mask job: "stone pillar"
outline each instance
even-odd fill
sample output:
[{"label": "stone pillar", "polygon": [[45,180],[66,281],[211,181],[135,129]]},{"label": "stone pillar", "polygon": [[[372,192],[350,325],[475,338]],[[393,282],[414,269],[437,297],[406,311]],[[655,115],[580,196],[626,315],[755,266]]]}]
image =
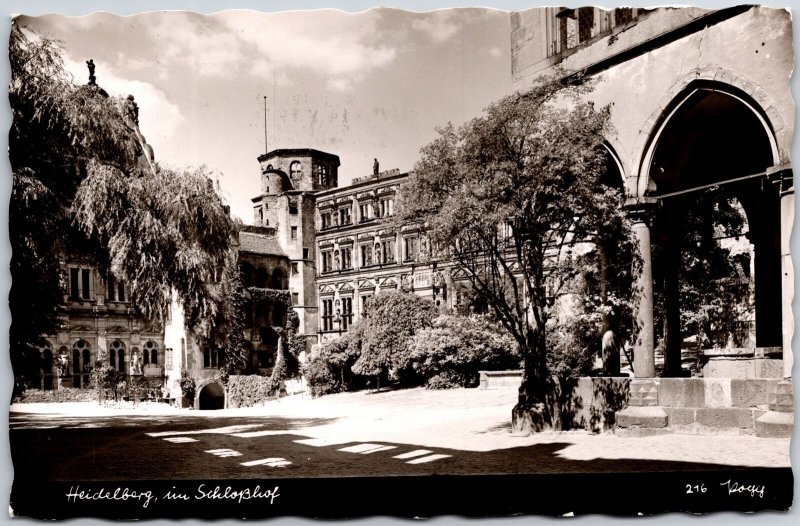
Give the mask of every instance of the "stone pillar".
[{"label": "stone pillar", "polygon": [[782,340],[783,362],[783,376],[789,380],[792,376],[793,357],[792,346],[792,339],[794,328],[794,321],[792,309],[792,304],[794,296],[794,283],[793,266],[790,251],[790,239],[794,216],[793,170],[785,166],[779,166],[767,171],[771,181],[776,185],[780,192],[781,266],[782,294]]},{"label": "stone pillar", "polygon": [[635,291],[635,318],[636,322],[634,352],[634,374],[636,378],[650,378],[655,377],[653,290],[653,276],[651,250],[650,219],[657,201],[653,198],[643,197],[629,200],[626,204],[629,216],[633,222],[633,232],[637,242],[641,266],[636,276]]}]

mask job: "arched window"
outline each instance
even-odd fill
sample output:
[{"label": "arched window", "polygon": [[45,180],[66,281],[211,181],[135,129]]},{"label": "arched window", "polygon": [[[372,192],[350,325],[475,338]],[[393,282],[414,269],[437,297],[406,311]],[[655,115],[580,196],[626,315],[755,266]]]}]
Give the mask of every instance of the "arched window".
[{"label": "arched window", "polygon": [[158,345],[151,340],[149,340],[144,344],[143,361],[144,365],[148,364],[148,357],[149,359],[149,363],[156,365],[158,364]]},{"label": "arched window", "polygon": [[89,365],[91,350],[91,346],[87,341],[80,339],[73,344],[73,373],[77,374],[81,372],[81,362],[80,358],[84,357],[83,363],[84,369]]},{"label": "arched window", "polygon": [[263,288],[267,286],[267,271],[263,267],[259,267],[254,274],[254,284],[256,287]]},{"label": "arched window", "polygon": [[244,287],[252,286],[253,273],[252,266],[246,262],[242,262],[239,266],[240,278]]},{"label": "arched window", "polygon": [[281,268],[276,268],[272,274],[272,280],[271,288],[280,290],[285,288],[284,285],[284,273]]},{"label": "arched window", "polygon": [[125,347],[124,343],[119,340],[114,340],[109,347],[109,365],[113,368],[118,369],[120,372],[125,370],[122,368],[118,368],[118,363],[124,365],[124,355]]},{"label": "arched window", "polygon": [[[125,360],[126,356],[125,349],[123,348],[118,351],[118,371],[125,373],[126,362]],[[132,353],[138,352],[137,348],[133,348]]]},{"label": "arched window", "polygon": [[91,367],[91,353],[89,348],[83,350],[82,355],[83,372],[85,373],[90,371]]},{"label": "arched window", "polygon": [[48,341],[44,340],[39,343],[38,348],[39,353],[41,361],[41,368],[45,374],[50,373],[52,368],[53,363],[53,359],[52,346]]}]

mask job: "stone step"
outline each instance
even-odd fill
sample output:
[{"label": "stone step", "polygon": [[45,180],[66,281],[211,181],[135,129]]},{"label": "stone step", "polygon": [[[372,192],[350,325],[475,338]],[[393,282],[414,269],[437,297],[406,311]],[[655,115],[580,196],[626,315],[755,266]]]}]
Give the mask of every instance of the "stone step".
[{"label": "stone step", "polygon": [[667,414],[661,407],[655,406],[629,406],[617,413],[616,420],[618,428],[666,428],[668,421]]},{"label": "stone step", "polygon": [[636,427],[630,427],[628,428],[619,428],[614,432],[617,436],[629,438],[637,438],[655,436],[674,433],[670,428],[658,428]]},{"label": "stone step", "polygon": [[755,420],[755,432],[756,436],[766,438],[791,438],[793,429],[793,423],[794,417],[793,413],[778,411],[768,411]]}]

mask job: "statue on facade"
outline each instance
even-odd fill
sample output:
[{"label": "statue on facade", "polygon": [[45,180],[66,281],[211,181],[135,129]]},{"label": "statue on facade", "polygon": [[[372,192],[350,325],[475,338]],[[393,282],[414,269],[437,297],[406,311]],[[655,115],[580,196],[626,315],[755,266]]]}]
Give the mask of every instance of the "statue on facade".
[{"label": "statue on facade", "polygon": [[379,173],[379,163],[377,159],[377,158],[374,159],[373,168],[373,175],[377,176]]},{"label": "statue on facade", "polygon": [[95,72],[95,65],[93,61],[93,59],[89,59],[86,63],[89,70],[89,85],[94,86],[96,85],[96,78],[94,74]]},{"label": "statue on facade", "polygon": [[65,377],[68,372],[69,361],[68,357],[66,353],[59,354],[58,360],[56,365],[57,367],[59,377]]},{"label": "statue on facade", "polygon": [[134,352],[132,356],[131,370],[131,374],[136,374],[134,375],[142,374],[141,364],[141,360],[140,356],[138,352]]}]

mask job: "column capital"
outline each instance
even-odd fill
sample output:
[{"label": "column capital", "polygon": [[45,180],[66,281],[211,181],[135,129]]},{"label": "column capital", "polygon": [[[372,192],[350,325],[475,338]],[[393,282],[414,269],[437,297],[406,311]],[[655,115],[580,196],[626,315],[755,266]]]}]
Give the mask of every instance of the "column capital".
[{"label": "column capital", "polygon": [[625,202],[624,207],[628,216],[635,222],[649,223],[649,221],[656,209],[658,202],[658,198],[645,196],[643,197],[628,197]]},{"label": "column capital", "polygon": [[766,170],[766,174],[769,181],[777,187],[781,196],[793,193],[793,170],[789,164],[770,167]]}]

